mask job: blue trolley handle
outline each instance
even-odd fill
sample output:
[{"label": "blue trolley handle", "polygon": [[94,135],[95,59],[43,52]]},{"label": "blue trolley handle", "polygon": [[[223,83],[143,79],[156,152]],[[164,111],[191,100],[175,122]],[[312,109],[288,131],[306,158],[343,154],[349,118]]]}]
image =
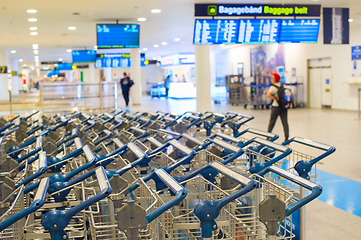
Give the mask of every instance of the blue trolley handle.
[{"label": "blue trolley handle", "polygon": [[20,118],[20,115],[18,115],[13,118],[7,121],[10,123],[13,122],[17,119]]},{"label": "blue trolley handle", "polygon": [[26,185],[43,174],[47,171],[47,157],[46,152],[42,152],[38,154],[38,170],[36,173],[25,179],[21,182],[14,187],[17,188],[21,186],[22,185]]},{"label": "blue trolley handle", "polygon": [[[34,199],[28,208],[27,208],[22,211],[17,213],[9,218],[5,220],[0,223],[0,232],[7,228],[16,222],[24,217],[25,217],[34,212],[43,206],[45,202],[46,195],[49,185],[49,178],[43,178],[40,182],[38,186],[38,189]],[[16,194],[15,203],[18,201],[23,201],[23,199],[19,199],[21,194]],[[23,191],[25,186],[21,186],[23,187],[18,191]]]},{"label": "blue trolley handle", "polygon": [[249,128],[239,133],[234,137],[237,138],[248,132],[249,133],[251,133],[260,136],[269,138],[268,141],[272,141],[273,142],[279,138],[280,137],[276,134],[252,128]]},{"label": "blue trolley handle", "polygon": [[269,172],[270,172],[274,173],[307,189],[311,191],[311,193],[302,199],[300,199],[297,203],[287,206],[286,207],[286,216],[290,215],[308,203],[315,199],[321,194],[323,190],[321,186],[317,184],[307,180],[288,171],[282,169],[275,166],[271,166],[261,171],[263,172],[258,173],[258,175],[264,175]]},{"label": "blue trolley handle", "polygon": [[26,117],[23,117],[19,119],[25,121],[26,121],[32,117],[33,116],[39,113],[39,111],[37,111],[33,113]]},{"label": "blue trolley handle", "polygon": [[112,189],[109,182],[103,167],[99,167],[92,170],[76,179],[72,180],[71,183],[76,184],[74,180],[84,179],[88,178],[95,173],[97,179],[98,185],[100,192],[94,196],[75,206],[69,209],[65,210],[53,210],[48,212],[42,217],[41,222],[45,229],[49,231],[51,236],[52,240],[65,240],[69,239],[65,229],[74,215],[96,203],[110,195],[112,193]]},{"label": "blue trolley handle", "polygon": [[12,153],[9,154],[11,157],[19,163],[28,158],[36,154],[42,150],[43,138],[44,137],[40,136],[36,138],[34,138],[34,139],[30,141],[30,140],[26,143],[22,144],[18,149],[22,149],[36,142],[35,149],[30,152],[19,158],[17,158],[18,154],[20,154],[20,152],[16,153],[14,157],[10,155],[12,155]]},{"label": "blue trolley handle", "polygon": [[147,222],[148,223],[152,222],[154,220],[163,213],[172,207],[179,204],[187,195],[187,190],[170,176],[164,169],[158,168],[160,169],[156,169],[151,173],[150,178],[153,179],[159,180],[169,188],[171,192],[176,196],[171,200],[159,207],[154,211],[150,213],[146,216]]},{"label": "blue trolley handle", "polygon": [[150,135],[150,133],[144,130],[139,128],[132,127],[128,129],[131,130],[136,131],[142,134],[140,135],[133,140],[132,141],[138,140],[148,136]]},{"label": "blue trolley handle", "polygon": [[1,128],[0,129],[0,133],[3,132],[14,125],[15,124],[11,122],[11,123],[8,124]]},{"label": "blue trolley handle", "polygon": [[252,173],[257,173],[270,166],[281,160],[287,156],[292,153],[292,149],[266,140],[258,137],[257,137],[248,141],[242,145],[241,146],[242,148],[254,142],[266,147],[268,147],[274,149],[274,150],[282,152],[281,154],[273,158],[269,161],[260,163],[256,163],[252,164],[249,171]]},{"label": "blue trolley handle", "polygon": [[311,170],[314,164],[318,162],[331,154],[336,151],[336,148],[332,146],[320,143],[310,140],[299,137],[295,137],[293,138],[288,140],[281,144],[283,145],[287,145],[293,142],[299,143],[314,148],[325,151],[324,153],[320,155],[309,161],[305,160],[302,160],[296,163],[294,167],[295,169],[301,177],[309,179],[309,175],[308,174]]},{"label": "blue trolley handle", "polygon": [[194,213],[198,218],[201,221],[202,235],[203,238],[208,238],[212,237],[212,231],[217,229],[218,227],[215,220],[219,215],[222,208],[229,203],[253,190],[257,187],[257,182],[227,167],[221,163],[214,161],[204,166],[203,171],[208,168],[212,168],[218,172],[230,178],[243,186],[243,188],[219,200],[215,201],[203,201],[197,205],[194,209]]}]

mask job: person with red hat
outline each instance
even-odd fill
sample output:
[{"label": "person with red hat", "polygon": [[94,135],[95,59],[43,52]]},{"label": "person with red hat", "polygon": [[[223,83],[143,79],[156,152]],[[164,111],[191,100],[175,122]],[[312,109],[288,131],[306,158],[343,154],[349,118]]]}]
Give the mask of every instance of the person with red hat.
[{"label": "person with red hat", "polygon": [[289,137],[289,136],[288,113],[287,108],[281,108],[279,102],[279,89],[283,86],[280,82],[281,76],[277,73],[270,73],[271,75],[271,81],[273,85],[269,88],[269,90],[267,94],[267,97],[273,100],[271,114],[269,123],[268,128],[268,132],[272,132],[273,129],[277,120],[278,116],[280,116],[284,131],[285,139],[285,141],[287,141]]}]

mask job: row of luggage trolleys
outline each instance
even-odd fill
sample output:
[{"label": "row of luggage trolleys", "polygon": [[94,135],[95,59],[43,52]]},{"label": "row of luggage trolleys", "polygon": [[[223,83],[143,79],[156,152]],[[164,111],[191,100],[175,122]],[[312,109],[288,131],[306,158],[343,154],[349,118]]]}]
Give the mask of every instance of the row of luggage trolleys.
[{"label": "row of luggage trolleys", "polygon": [[[33,121],[37,113],[24,117],[17,117],[11,120],[0,119],[0,239],[223,239],[294,239],[295,235],[291,227],[293,214],[322,193],[322,187],[316,183],[316,164],[335,151],[334,147],[298,137],[293,138],[281,144],[277,144],[278,135],[244,126],[254,118],[248,115],[231,112],[224,114],[210,112],[202,113],[189,112],[179,115],[162,112],[142,112],[130,113],[119,109],[112,112],[98,115],[76,112],[66,115],[42,116]],[[319,150],[316,158],[294,149],[298,146],[309,151]]]}]

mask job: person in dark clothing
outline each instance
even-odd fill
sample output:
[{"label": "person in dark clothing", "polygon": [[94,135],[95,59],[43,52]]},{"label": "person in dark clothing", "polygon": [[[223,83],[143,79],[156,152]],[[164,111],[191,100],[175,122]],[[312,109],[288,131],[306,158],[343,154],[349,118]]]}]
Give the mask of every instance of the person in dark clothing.
[{"label": "person in dark clothing", "polygon": [[171,81],[172,82],[169,75],[168,75],[166,79],[164,81],[164,86],[166,91],[165,93],[167,99],[168,97],[170,85]]},{"label": "person in dark clothing", "polygon": [[122,93],[127,107],[129,104],[129,92],[131,85],[131,81],[130,79],[124,71],[123,76],[123,77],[120,81],[121,89],[122,87]]},{"label": "person in dark clothing", "polygon": [[277,120],[278,116],[280,116],[284,131],[285,139],[286,142],[289,138],[289,134],[288,115],[288,109],[286,108],[281,108],[278,102],[279,100],[278,92],[278,88],[281,87],[280,78],[281,78],[279,74],[275,73],[271,73],[271,81],[273,85],[270,88],[267,94],[267,97],[273,100],[271,114],[269,123],[268,128],[268,132],[272,132],[273,129]]}]

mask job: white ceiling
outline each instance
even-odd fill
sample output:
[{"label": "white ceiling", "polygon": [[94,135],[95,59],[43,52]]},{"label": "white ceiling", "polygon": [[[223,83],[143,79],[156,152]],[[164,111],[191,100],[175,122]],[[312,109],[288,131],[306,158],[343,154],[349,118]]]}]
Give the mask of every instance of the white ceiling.
[{"label": "white ceiling", "polygon": [[[320,4],[324,7],[350,7],[351,18],[355,20],[352,24],[361,24],[361,0],[322,0],[316,1],[308,0],[300,1],[278,0],[256,1],[252,0],[244,1],[225,0],[227,1],[193,0],[106,0],[101,1],[89,0],[64,0],[60,1],[46,0],[0,0],[0,27],[1,31],[0,48],[18,51],[14,54],[9,54],[9,58],[23,58],[26,64],[34,64],[34,56],[32,44],[39,44],[39,61],[56,61],[60,58],[67,62],[71,62],[71,53],[66,52],[66,49],[82,49],[87,48],[92,49],[96,43],[96,23],[113,23],[117,20],[128,23],[135,23],[138,17],[146,17],[147,21],[141,23],[141,48],[147,48],[146,55],[147,59],[167,54],[178,52],[191,52],[195,50],[192,44],[194,17],[194,3],[280,3],[291,4],[295,3],[312,4]],[[29,27],[38,26],[38,36],[31,36]],[[33,17],[38,18],[37,22],[31,24],[27,19]],[[27,13],[26,9],[35,9],[39,12],[33,14]],[[158,14],[154,14],[150,11],[156,8],[163,10]],[[75,31],[68,30],[68,26],[77,26]],[[181,42],[175,42],[173,38],[180,38]],[[153,44],[159,44],[160,48],[154,48]],[[169,44],[165,46],[160,43],[165,41]],[[80,13],[74,16],[73,13]]]}]

